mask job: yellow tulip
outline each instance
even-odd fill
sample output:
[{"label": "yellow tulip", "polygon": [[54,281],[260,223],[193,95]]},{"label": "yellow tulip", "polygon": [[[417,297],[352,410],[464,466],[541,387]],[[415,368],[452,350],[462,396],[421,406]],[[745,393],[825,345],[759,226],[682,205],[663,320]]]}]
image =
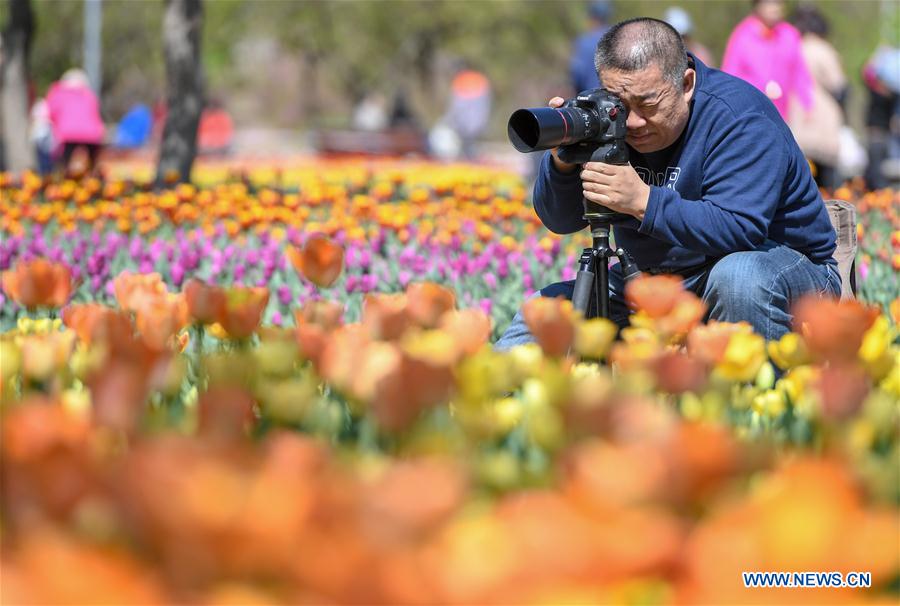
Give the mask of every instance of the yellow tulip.
[{"label": "yellow tulip", "polygon": [[900,367],[894,365],[894,357],[891,351],[891,344],[895,336],[895,331],[891,326],[886,316],[880,315],[866,332],[863,337],[862,343],[858,351],[858,356],[863,365],[875,381],[879,381],[887,375],[893,367],[895,373],[900,373]]},{"label": "yellow tulip", "polygon": [[787,370],[794,367],[809,363],[810,357],[806,344],[801,335],[793,332],[789,332],[784,335],[777,341],[770,341],[767,346],[769,356],[776,365],[783,370]]},{"label": "yellow tulip", "polygon": [[508,397],[497,401],[492,406],[491,413],[494,429],[502,434],[508,433],[520,423],[523,417],[524,407],[522,402],[514,398]]},{"label": "yellow tulip", "polygon": [[781,416],[787,410],[787,403],[783,392],[776,390],[768,390],[754,397],[752,404],[752,409],[759,414],[773,418]]},{"label": "yellow tulip", "polygon": [[731,336],[722,360],[716,366],[715,371],[721,376],[729,380],[743,382],[753,380],[766,360],[765,339],[756,333],[737,332]]},{"label": "yellow tulip", "polygon": [[608,353],[617,333],[617,326],[609,320],[604,318],[595,318],[577,323],[574,347],[575,351],[582,357],[597,359],[604,358]]}]

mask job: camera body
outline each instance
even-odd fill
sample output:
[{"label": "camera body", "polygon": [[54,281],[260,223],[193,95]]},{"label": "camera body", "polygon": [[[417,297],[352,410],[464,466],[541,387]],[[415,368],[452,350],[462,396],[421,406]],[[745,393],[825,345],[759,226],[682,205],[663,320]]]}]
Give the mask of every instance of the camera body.
[{"label": "camera body", "polygon": [[558,147],[559,159],[568,163],[579,164],[594,161],[623,165],[628,163],[628,152],[625,143],[628,110],[617,96],[603,88],[596,88],[581,92],[575,98],[567,100],[560,108],[542,108],[520,109],[513,113],[508,124],[508,137],[517,151],[530,152]]},{"label": "camera body", "polygon": [[610,164],[623,165],[628,163],[628,152],[625,142],[628,110],[617,96],[602,88],[596,88],[581,92],[573,99],[568,99],[562,107],[576,110],[577,114],[582,121],[585,132],[584,138],[569,144],[560,146],[558,152],[559,160],[574,164],[582,164],[589,161],[598,161]]}]

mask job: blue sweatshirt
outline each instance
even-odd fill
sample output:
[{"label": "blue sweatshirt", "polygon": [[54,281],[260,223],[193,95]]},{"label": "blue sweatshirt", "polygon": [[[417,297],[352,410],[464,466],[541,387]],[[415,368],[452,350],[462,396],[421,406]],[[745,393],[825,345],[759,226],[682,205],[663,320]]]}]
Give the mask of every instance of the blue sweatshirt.
[{"label": "blue sweatshirt", "polygon": [[[817,263],[827,262],[835,251],[835,233],[808,164],[788,128],[772,102],[751,84],[708,66],[692,57],[698,75],[688,123],[679,140],[667,149],[644,155],[629,147],[631,165],[652,189],[642,222],[633,217],[614,224],[615,242],[630,252],[641,269],[682,270],[711,262],[733,252],[759,249],[767,240],[793,248]],[[579,173],[563,174],[556,169],[547,151],[534,190],[534,208],[546,227],[554,232],[562,234],[577,232],[588,225],[583,218],[582,191]]]}]

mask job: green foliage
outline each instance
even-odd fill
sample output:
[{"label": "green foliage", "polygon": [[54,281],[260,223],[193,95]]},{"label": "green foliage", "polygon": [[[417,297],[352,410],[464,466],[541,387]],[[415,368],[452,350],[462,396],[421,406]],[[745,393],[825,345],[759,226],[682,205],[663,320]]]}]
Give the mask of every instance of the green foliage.
[{"label": "green foliage", "polygon": [[[346,120],[353,103],[369,91],[379,91],[391,99],[398,91],[409,96],[420,117],[430,122],[443,112],[446,89],[455,59],[464,59],[484,70],[494,83],[496,103],[494,130],[499,135],[511,108],[544,102],[550,94],[568,94],[568,61],[572,40],[587,27],[587,2],[454,0],[406,1],[396,0],[300,1],[272,0],[209,0],[205,3],[203,53],[209,89],[229,99],[229,105],[248,107],[246,118],[255,122],[278,121],[281,112],[272,112],[272,101],[304,108],[298,120],[295,111],[284,126],[313,126],[323,121]],[[113,121],[134,101],[154,102],[164,87],[161,27],[163,0],[104,0],[103,46],[104,114]],[[900,4],[892,1],[820,0],[816,2],[831,22],[833,42],[841,54],[854,91],[850,109],[857,126],[865,97],[859,71],[879,41],[871,32],[888,41],[900,20]],[[81,63],[84,3],[71,0],[34,0],[37,28],[31,66],[38,95],[68,67]],[[751,2],[730,0],[681,1],[621,0],[614,3],[616,20],[643,15],[660,18],[669,6],[680,4],[693,18],[696,38],[709,47],[715,57],[720,59],[732,27],[749,12]],[[269,74],[272,67],[243,57],[254,44],[266,43],[274,50],[267,56],[294,60],[287,68],[297,77],[290,85]],[[239,96],[268,95],[256,104],[240,104]],[[235,68],[243,60],[251,62],[250,77]],[[6,3],[0,9],[0,20],[6,21]]]}]

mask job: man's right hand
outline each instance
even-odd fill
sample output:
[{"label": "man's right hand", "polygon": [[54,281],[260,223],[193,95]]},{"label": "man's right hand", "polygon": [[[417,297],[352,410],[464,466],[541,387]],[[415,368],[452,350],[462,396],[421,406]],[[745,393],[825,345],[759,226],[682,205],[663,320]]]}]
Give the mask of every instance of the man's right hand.
[{"label": "man's right hand", "polygon": [[[553,148],[551,151],[552,159],[555,166],[558,171],[565,174],[570,174],[579,169],[579,165],[567,163],[559,159],[558,154],[558,148]],[[549,107],[558,108],[564,104],[565,100],[564,98],[558,96],[550,99],[548,103]]]}]

